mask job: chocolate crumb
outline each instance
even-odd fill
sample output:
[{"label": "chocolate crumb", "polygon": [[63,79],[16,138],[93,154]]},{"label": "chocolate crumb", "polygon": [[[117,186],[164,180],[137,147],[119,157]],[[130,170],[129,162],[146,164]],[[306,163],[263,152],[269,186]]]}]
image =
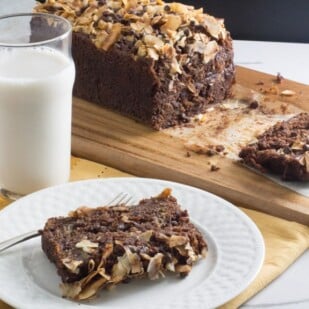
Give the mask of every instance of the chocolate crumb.
[{"label": "chocolate crumb", "polygon": [[264,82],[263,81],[259,81],[255,84],[258,85],[264,85]]},{"label": "chocolate crumb", "polygon": [[276,76],[275,82],[279,84],[281,84],[281,83],[284,78],[280,73],[279,71]]},{"label": "chocolate crumb", "polygon": [[186,157],[191,157],[191,155],[189,151],[186,152]]},{"label": "chocolate crumb", "polygon": [[218,171],[220,168],[217,166],[213,164],[212,164],[210,168],[210,171],[214,172],[212,171]]},{"label": "chocolate crumb", "polygon": [[217,152],[221,152],[224,151],[225,147],[222,145],[217,145],[215,148],[215,149]]},{"label": "chocolate crumb", "polygon": [[281,103],[280,108],[282,112],[282,113],[286,113],[287,112],[287,108],[288,108],[287,104],[282,104]]}]

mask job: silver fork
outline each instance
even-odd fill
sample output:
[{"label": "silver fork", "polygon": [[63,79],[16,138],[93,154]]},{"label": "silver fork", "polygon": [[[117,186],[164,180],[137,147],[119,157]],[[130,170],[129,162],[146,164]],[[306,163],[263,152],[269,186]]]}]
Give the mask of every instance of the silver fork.
[{"label": "silver fork", "polygon": [[[14,237],[2,242],[0,242],[0,253],[5,250],[13,246],[23,242],[30,239],[40,236],[40,234],[38,230],[34,230],[36,231],[31,231],[18,236]],[[126,205],[130,202],[132,202],[133,197],[126,193],[119,193],[119,194],[115,196],[112,200],[105,204],[108,206],[119,205],[119,204]]]}]

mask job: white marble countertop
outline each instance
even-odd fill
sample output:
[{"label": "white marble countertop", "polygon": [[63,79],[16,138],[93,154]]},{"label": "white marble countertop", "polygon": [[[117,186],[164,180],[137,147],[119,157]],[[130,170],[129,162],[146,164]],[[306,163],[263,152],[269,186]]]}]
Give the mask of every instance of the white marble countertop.
[{"label": "white marble countertop", "polygon": [[[235,55],[235,60],[236,64],[263,72],[269,73],[275,75],[279,72],[285,78],[293,80],[309,85],[309,44],[282,43],[272,42],[240,41],[234,41]],[[304,254],[284,273],[266,288],[246,303],[242,308],[271,308],[294,309],[309,309],[309,250]],[[1,0],[0,15],[21,12],[30,11],[34,1],[32,0],[21,0],[17,1],[7,0]]]},{"label": "white marble countertop", "polygon": [[309,85],[309,71],[308,73],[309,65],[309,44],[297,43],[266,42],[256,41],[239,41],[234,41],[235,59],[236,64],[259,71],[275,75],[279,72],[286,78],[292,80],[308,85]]}]

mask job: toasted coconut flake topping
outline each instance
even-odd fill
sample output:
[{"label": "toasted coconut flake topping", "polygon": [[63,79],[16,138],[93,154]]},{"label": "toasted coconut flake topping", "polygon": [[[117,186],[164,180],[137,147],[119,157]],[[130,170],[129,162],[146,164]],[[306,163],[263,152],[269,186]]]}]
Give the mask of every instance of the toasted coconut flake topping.
[{"label": "toasted coconut flake topping", "polygon": [[206,247],[205,246],[202,250],[201,256],[204,258],[207,256],[208,251]]},{"label": "toasted coconut flake topping", "polygon": [[90,259],[88,263],[88,273],[92,272],[93,271],[95,267],[95,263],[93,259]]},{"label": "toasted coconut flake topping", "polygon": [[78,296],[78,300],[82,300],[89,299],[95,296],[98,290],[105,284],[107,280],[103,277],[100,278],[94,281],[85,287]]},{"label": "toasted coconut flake topping", "polygon": [[169,247],[173,248],[174,247],[183,245],[187,243],[188,241],[187,237],[183,236],[176,235],[172,235],[169,239]]},{"label": "toasted coconut flake topping", "polygon": [[[140,45],[133,53],[133,58],[144,57],[157,61],[161,58],[172,58],[170,65],[170,75],[183,74],[182,64],[179,58],[179,48],[183,49],[187,46],[191,53],[199,53],[203,55],[203,62],[206,63],[213,59],[219,47],[216,41],[225,40],[227,36],[223,21],[203,13],[203,9],[196,9],[192,6],[185,5],[180,3],[166,3],[160,0],[109,0],[103,1],[91,0],[85,1],[77,0],[73,1],[63,0],[47,0],[42,4],[38,4],[33,11],[51,13],[67,18],[73,24],[73,31],[87,34],[98,48],[107,51],[118,42],[127,41]],[[154,37],[157,42],[154,47],[153,39],[149,41],[149,36]],[[172,53],[165,46],[166,44],[172,49]]]},{"label": "toasted coconut flake topping", "polygon": [[166,264],[166,269],[172,272],[175,272],[175,264],[172,262]]},{"label": "toasted coconut flake topping", "polygon": [[177,265],[175,269],[177,270],[175,271],[183,274],[187,274],[191,271],[192,267],[193,266],[187,265]]},{"label": "toasted coconut flake topping", "polygon": [[151,230],[147,230],[149,231],[146,231],[140,234],[142,235],[138,236],[145,241],[148,242],[151,238],[153,234],[153,231]]},{"label": "toasted coconut flake topping", "polygon": [[70,270],[73,273],[78,274],[80,270],[79,267],[82,263],[83,265],[83,261],[73,260],[69,258],[66,258],[62,260],[62,262],[66,268]]},{"label": "toasted coconut flake topping", "polygon": [[91,212],[92,209],[88,207],[84,206],[82,206],[73,211],[70,211],[68,214],[68,216],[73,217],[77,217],[81,216],[86,215],[90,212]]},{"label": "toasted coconut flake topping", "polygon": [[168,197],[171,196],[172,191],[173,190],[169,188],[165,188],[157,197],[157,198],[161,198],[163,199]]},{"label": "toasted coconut flake topping", "polygon": [[126,253],[123,255],[124,256],[118,257],[118,263],[113,266],[112,273],[112,281],[115,283],[117,283],[121,281],[125,278],[127,277],[131,270],[131,266],[130,261],[127,254]]},{"label": "toasted coconut flake topping", "polygon": [[195,253],[192,247],[189,242],[185,245],[185,249],[187,250],[188,258],[186,262],[190,265],[191,265],[197,261],[198,260],[198,256]]},{"label": "toasted coconut flake topping", "polygon": [[147,269],[148,276],[150,280],[155,280],[159,278],[160,276],[160,272],[162,265],[163,254],[161,253],[157,253],[155,256],[150,259]]},{"label": "toasted coconut flake topping", "polygon": [[92,242],[87,239],[83,239],[82,241],[78,242],[75,246],[76,248],[80,248],[81,249],[85,252],[88,253],[92,253],[94,252],[97,247],[98,249],[98,243],[96,243]]},{"label": "toasted coconut flake topping", "polygon": [[132,253],[130,249],[127,247],[125,247],[125,252],[129,261],[131,270],[129,271],[133,274],[139,273],[139,274],[143,273],[143,267],[140,261],[140,260],[139,256],[135,253]]},{"label": "toasted coconut flake topping", "polygon": [[304,142],[297,140],[292,144],[291,149],[294,150],[303,150],[303,148],[305,144]]},{"label": "toasted coconut flake topping", "polygon": [[82,291],[82,287],[79,281],[74,283],[64,283],[60,284],[60,286],[62,293],[63,297],[66,297],[72,299],[76,299],[81,292]]}]

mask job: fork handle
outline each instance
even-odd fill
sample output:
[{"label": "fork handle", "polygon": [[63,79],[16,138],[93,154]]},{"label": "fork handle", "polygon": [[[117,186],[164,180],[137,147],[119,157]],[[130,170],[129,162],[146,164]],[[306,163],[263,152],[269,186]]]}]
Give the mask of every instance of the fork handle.
[{"label": "fork handle", "polygon": [[40,234],[38,230],[33,231],[29,232],[28,232],[24,234],[17,236],[5,241],[1,242],[0,243],[0,252],[4,251],[4,250],[9,248],[15,245],[35,237],[40,236]]}]

